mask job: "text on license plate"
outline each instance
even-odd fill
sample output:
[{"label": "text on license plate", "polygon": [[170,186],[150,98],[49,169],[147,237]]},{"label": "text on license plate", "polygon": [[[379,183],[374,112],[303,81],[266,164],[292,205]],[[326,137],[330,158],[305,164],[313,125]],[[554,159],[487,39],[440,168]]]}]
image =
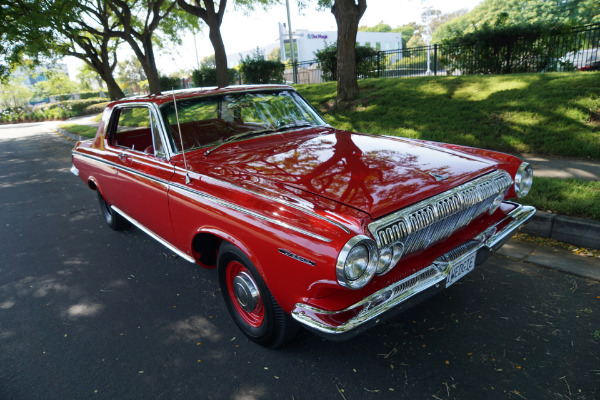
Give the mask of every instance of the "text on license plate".
[{"label": "text on license plate", "polygon": [[459,263],[453,266],[447,278],[446,283],[446,287],[450,286],[457,281],[470,272],[475,268],[475,261],[477,252],[473,253]]}]

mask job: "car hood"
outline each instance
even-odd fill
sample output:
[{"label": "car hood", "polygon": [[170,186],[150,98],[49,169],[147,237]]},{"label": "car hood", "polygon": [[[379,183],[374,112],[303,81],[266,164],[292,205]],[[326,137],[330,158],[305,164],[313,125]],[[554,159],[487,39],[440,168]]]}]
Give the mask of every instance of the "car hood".
[{"label": "car hood", "polygon": [[243,176],[264,179],[307,192],[344,204],[369,214],[374,219],[423,199],[442,192],[492,170],[498,165],[491,160],[438,146],[434,143],[382,136],[365,135],[332,129],[312,129],[262,137],[225,145],[206,156],[202,154],[191,157],[191,162],[200,161],[211,164],[211,170],[222,178],[239,179]]}]

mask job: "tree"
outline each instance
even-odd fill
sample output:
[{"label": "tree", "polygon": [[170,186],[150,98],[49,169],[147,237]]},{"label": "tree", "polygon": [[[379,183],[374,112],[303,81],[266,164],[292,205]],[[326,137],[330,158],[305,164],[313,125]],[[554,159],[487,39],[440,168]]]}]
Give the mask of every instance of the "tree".
[{"label": "tree", "polygon": [[276,47],[272,49],[267,56],[267,60],[281,62],[281,52],[280,47]]},{"label": "tree", "polygon": [[136,57],[131,57],[128,59],[118,63],[117,72],[117,79],[124,90],[131,94],[138,93],[147,86],[147,79],[144,70],[139,61]]},{"label": "tree", "polygon": [[414,35],[418,28],[416,22],[412,22],[395,28],[391,28],[390,25],[381,22],[376,25],[372,27],[366,26],[360,26],[358,29],[359,32],[380,32],[401,33],[402,39],[402,48],[407,47],[407,43],[410,38]]},{"label": "tree", "polygon": [[111,12],[102,0],[76,1],[73,17],[64,19],[61,15],[50,21],[64,39],[63,45],[59,45],[58,52],[78,58],[83,61],[100,76],[106,84],[110,99],[114,100],[124,97],[124,93],[114,78],[114,73],[117,63],[117,48],[119,43],[111,33],[117,27],[117,23],[114,19]]},{"label": "tree", "polygon": [[574,0],[552,1],[528,0],[485,0],[470,12],[449,21],[440,26],[433,37],[434,42],[440,42],[457,34],[462,34],[472,32],[474,28],[485,24],[494,25],[502,15],[504,25],[522,25],[540,23],[545,23],[549,25],[572,25],[579,26],[596,23],[600,23],[600,3],[596,0]]},{"label": "tree", "polygon": [[372,27],[364,26],[360,26],[358,29],[359,32],[392,32],[392,29],[390,25],[386,24],[382,21],[376,25]]},{"label": "tree", "polygon": [[64,96],[72,94],[77,91],[77,84],[69,79],[68,75],[61,71],[45,69],[42,74],[48,79],[39,82],[34,85],[35,91],[35,95],[39,98],[46,98],[52,96]]},{"label": "tree", "polygon": [[[227,0],[221,0],[216,2],[212,0],[177,0],[177,4],[184,10],[190,14],[196,16],[206,23],[209,29],[209,38],[214,50],[215,63],[217,76],[217,86],[227,86],[229,82],[227,66],[227,58],[224,45],[220,31],[220,29],[227,4]],[[277,0],[234,0],[234,5],[244,7],[249,10],[253,10],[256,3],[266,7]]]},{"label": "tree", "polygon": [[33,96],[32,92],[28,87],[24,85],[22,79],[12,77],[7,79],[4,83],[0,83],[0,110],[11,109],[15,109],[21,107],[27,107]]},{"label": "tree", "polygon": [[98,87],[101,92],[103,89],[103,81],[96,71],[94,71],[88,64],[84,64],[77,69],[78,73],[76,76],[77,79],[81,88],[87,91],[95,91]]},{"label": "tree", "polygon": [[319,5],[323,8],[329,7],[336,20],[337,29],[337,92],[335,104],[339,107],[343,107],[343,105],[354,98],[359,92],[356,69],[356,55],[355,48],[359,22],[367,8],[366,0],[318,0]]},{"label": "tree", "polygon": [[112,99],[123,97],[123,93],[114,80],[112,74],[116,65],[116,51],[117,43],[109,32],[114,26],[114,19],[101,0],[49,0],[45,1],[25,0],[14,2],[0,0],[0,7],[6,15],[5,23],[0,29],[0,47],[5,50],[3,64],[0,68],[5,74],[16,65],[23,64],[25,57],[38,64],[42,58],[70,55],[79,58],[96,71],[107,84],[109,94]]},{"label": "tree", "polygon": [[120,27],[111,31],[112,35],[118,37],[129,44],[141,64],[148,80],[149,89],[151,93],[160,93],[159,73],[156,64],[153,39],[161,32],[168,38],[167,42],[181,44],[180,31],[186,27],[198,27],[197,21],[186,17],[186,13],[176,12],[176,0],[111,0],[105,2],[119,21]]}]

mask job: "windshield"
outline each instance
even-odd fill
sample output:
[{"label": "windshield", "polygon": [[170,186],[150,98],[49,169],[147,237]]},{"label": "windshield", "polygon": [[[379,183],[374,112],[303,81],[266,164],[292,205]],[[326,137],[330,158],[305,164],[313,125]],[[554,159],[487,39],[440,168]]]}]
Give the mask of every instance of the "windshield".
[{"label": "windshield", "polygon": [[[174,103],[170,103],[161,109],[171,144],[175,152],[180,152],[182,142],[184,150],[214,146],[230,141],[258,135],[279,132],[300,127],[309,126],[326,125],[322,119],[297,93],[287,90],[282,91],[234,93],[226,95],[177,100],[177,115]],[[181,132],[181,139],[177,123],[178,115]]]}]

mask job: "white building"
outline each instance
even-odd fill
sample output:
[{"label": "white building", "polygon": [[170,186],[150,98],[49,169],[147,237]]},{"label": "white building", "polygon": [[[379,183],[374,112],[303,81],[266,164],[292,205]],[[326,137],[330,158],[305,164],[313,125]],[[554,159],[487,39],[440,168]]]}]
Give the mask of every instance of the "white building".
[{"label": "white building", "polygon": [[[297,62],[310,61],[315,59],[314,53],[337,41],[337,31],[311,31],[302,29],[294,32],[292,36],[294,43],[295,53]],[[377,50],[400,50],[402,47],[402,40],[401,33],[367,32],[357,32],[357,43],[361,45],[369,46]],[[285,24],[279,23],[279,38],[281,55],[281,59],[284,63],[290,57],[289,34]]]}]

